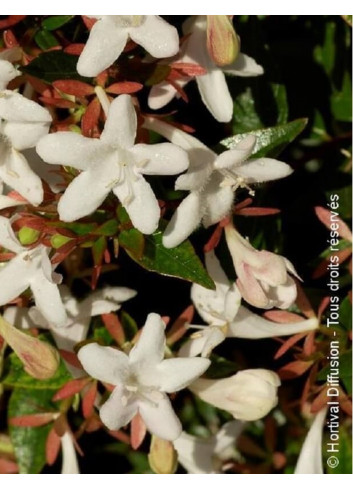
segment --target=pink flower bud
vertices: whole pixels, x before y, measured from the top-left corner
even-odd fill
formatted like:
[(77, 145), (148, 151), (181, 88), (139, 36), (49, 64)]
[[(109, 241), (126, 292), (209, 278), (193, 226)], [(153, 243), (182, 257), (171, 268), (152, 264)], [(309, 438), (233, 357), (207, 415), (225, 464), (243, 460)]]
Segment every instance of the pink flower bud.
[(54, 375), (59, 365), (59, 354), (51, 345), (20, 331), (6, 321), (0, 316), (0, 334), (15, 352), (23, 363), (25, 371), (30, 375), (38, 379), (48, 379)]
[(297, 292), (296, 285), (293, 279), (289, 276), (288, 272), (299, 278), (291, 262), (284, 257), (264, 250), (258, 251), (234, 229), (232, 225), (225, 226), (225, 236), (237, 276), (237, 286), (243, 298), (249, 303), (256, 307), (267, 309), (275, 307), (286, 309), (296, 300)]
[(210, 56), (218, 66), (223, 66), (231, 64), (237, 57), (240, 51), (240, 44), (232, 23), (227, 15), (207, 15), (207, 48)]
[(197, 395), (204, 401), (226, 411), (230, 412), (234, 418), (246, 421), (251, 421), (260, 419), (267, 415), (270, 410), (277, 405), (278, 400), (277, 395), (277, 389), (280, 384), (280, 380), (277, 374), (269, 370), (261, 369), (243, 370), (228, 378), (218, 379), (199, 379), (189, 386), (190, 390)]

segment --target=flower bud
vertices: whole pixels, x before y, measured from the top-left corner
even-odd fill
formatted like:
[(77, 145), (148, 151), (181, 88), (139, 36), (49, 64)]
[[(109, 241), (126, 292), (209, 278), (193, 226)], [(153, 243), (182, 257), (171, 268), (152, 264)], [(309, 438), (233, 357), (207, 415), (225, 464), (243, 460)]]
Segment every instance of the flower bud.
[(242, 371), (228, 378), (220, 379), (199, 379), (189, 386), (190, 390), (197, 395), (204, 401), (226, 411), (230, 412), (234, 418), (246, 421), (251, 421), (260, 419), (267, 415), (270, 410), (277, 405), (278, 400), (277, 395), (277, 389), (280, 384), (280, 380), (277, 374), (269, 370), (261, 369), (251, 369)]
[(38, 379), (48, 379), (54, 375), (59, 365), (59, 355), (56, 349), (49, 344), (20, 331), (6, 321), (0, 315), (0, 334), (15, 352), (20, 359), (24, 366), (25, 371), (30, 375)]
[(223, 66), (231, 64), (236, 58), (240, 50), (239, 39), (234, 29), (232, 22), (227, 15), (207, 15), (207, 47), (209, 55), (218, 66)]
[(275, 307), (286, 309), (296, 300), (297, 292), (296, 285), (293, 279), (289, 276), (288, 272), (299, 278), (291, 262), (284, 257), (264, 250), (259, 251), (252, 247), (251, 244), (238, 233), (231, 224), (225, 227), (225, 235), (228, 247), (233, 260), (234, 267), (237, 275), (237, 279), (236, 283), (243, 298), (250, 304), (256, 307), (267, 309)]
[(174, 447), (172, 442), (159, 438), (154, 435), (152, 437), (150, 448), (150, 452), (148, 456), (149, 463), (153, 471), (158, 474), (171, 474), (175, 473), (177, 467), (178, 459), (177, 453)]
[(25, 226), (20, 229), (18, 234), (18, 238), (21, 244), (25, 246), (30, 245), (34, 243), (38, 240), (40, 233), (40, 232), (34, 229)]

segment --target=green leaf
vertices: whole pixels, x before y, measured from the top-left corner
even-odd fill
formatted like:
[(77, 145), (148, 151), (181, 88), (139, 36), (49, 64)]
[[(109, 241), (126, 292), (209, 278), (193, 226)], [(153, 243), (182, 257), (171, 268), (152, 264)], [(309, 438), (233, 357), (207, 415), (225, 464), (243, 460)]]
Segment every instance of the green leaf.
[(351, 79), (349, 73), (345, 72), (343, 79), (342, 89), (339, 91), (334, 91), (334, 92), (331, 98), (331, 106), (332, 112), (335, 118), (340, 121), (348, 122), (352, 122), (352, 92)]
[(190, 242), (186, 241), (177, 247), (170, 249), (165, 248), (162, 243), (162, 231), (158, 231), (150, 235), (143, 236), (137, 229), (129, 229), (131, 230), (122, 231), (119, 236), (119, 243), (127, 252), (132, 259), (147, 270), (154, 271), (163, 275), (176, 277), (196, 283), (206, 288), (211, 289), (215, 288), (214, 283), (207, 273)]
[(7, 368), (7, 372), (3, 380), (4, 386), (19, 388), (41, 390), (52, 389), (56, 390), (62, 387), (66, 382), (72, 378), (68, 372), (63, 362), (61, 360), (59, 367), (54, 376), (46, 380), (42, 380), (36, 379), (26, 373), (21, 362), (15, 353), (9, 355)]
[(352, 305), (348, 296), (342, 301), (339, 311), (339, 321), (342, 326), (345, 330), (350, 331), (352, 330)]
[[(339, 373), (340, 379), (346, 389), (348, 394), (352, 394), (352, 352), (351, 350), (342, 354), (339, 358)], [(321, 381), (326, 381), (327, 377), (330, 373), (331, 369), (330, 365), (326, 365), (319, 373), (317, 379)]]
[(206, 373), (207, 378), (212, 378), (214, 379), (227, 377), (235, 374), (238, 369), (235, 363), (213, 353), (210, 358), (212, 362)]
[(108, 236), (113, 236), (117, 234), (118, 228), (118, 222), (114, 219), (112, 219), (107, 221), (94, 230), (93, 234), (97, 235)]
[(40, 30), (36, 33), (34, 38), (37, 44), (42, 50), (46, 50), (59, 45), (59, 44), (55, 36), (50, 32), (44, 29)]
[[(51, 423), (38, 427), (19, 427), (10, 425), (9, 430), (20, 473), (25, 474), (36, 474), (40, 472), (46, 463), (45, 449), (47, 436), (51, 428)], [(8, 414), (9, 418), (42, 412), (49, 412), (55, 410), (55, 406), (51, 401), (55, 391), (51, 390), (35, 390), (18, 388), (14, 390), (10, 398)]]
[(21, 71), (29, 75), (37, 78), (47, 83), (51, 83), (57, 80), (69, 79), (72, 80), (79, 80), (90, 83), (90, 79), (79, 75), (76, 68), (78, 57), (64, 52), (60, 50), (53, 51), (42, 53), (26, 66), (21, 66)]
[(61, 27), (70, 21), (74, 16), (72, 15), (58, 15), (56, 16), (52, 16), (42, 21), (42, 26), (46, 29), (50, 31), (55, 30)]
[(127, 312), (123, 311), (121, 311), (121, 321), (125, 335), (126, 339), (130, 342), (134, 337), (138, 331), (138, 329), (137, 325), (135, 321)]
[(298, 119), (288, 123), (276, 126), (236, 135), (223, 140), (219, 144), (228, 149), (233, 149), (239, 142), (250, 134), (256, 136), (256, 144), (254, 148), (252, 156), (256, 157), (269, 156), (276, 156), (303, 131), (307, 123), (307, 119)]
[(104, 253), (107, 247), (107, 242), (105, 237), (101, 235), (94, 243), (92, 247), (92, 251), (94, 263), (97, 266), (102, 264)]

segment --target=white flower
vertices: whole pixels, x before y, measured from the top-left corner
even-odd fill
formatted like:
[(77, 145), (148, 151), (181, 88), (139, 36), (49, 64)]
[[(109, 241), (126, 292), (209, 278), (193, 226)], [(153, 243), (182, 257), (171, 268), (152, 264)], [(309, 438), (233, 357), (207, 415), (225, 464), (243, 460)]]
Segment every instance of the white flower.
[[(215, 119), (220, 122), (229, 122), (233, 114), (233, 101), (226, 83), (225, 74), (245, 77), (250, 76), (257, 76), (263, 74), (263, 68), (255, 62), (255, 60), (241, 53), (237, 57), (235, 61), (231, 64), (226, 66), (220, 67), (216, 65), (208, 53), (206, 39), (206, 27), (207, 25), (206, 16), (194, 16), (185, 22), (183, 28), (185, 35), (188, 35), (182, 47), (181, 55), (174, 62), (187, 63), (195, 63), (204, 68), (208, 73), (195, 77), (202, 100)], [(165, 81), (152, 87), (148, 100), (149, 106), (153, 109), (160, 109), (170, 102), (178, 93), (176, 89), (170, 84)], [(192, 79), (190, 78), (175, 81), (181, 88)]]
[(150, 234), (156, 230), (160, 215), (160, 209), (156, 198), (148, 182), (144, 179), (143, 175), (173, 175), (184, 171), (188, 166), (187, 155), (182, 149), (169, 143), (151, 145), (141, 144), (134, 145), (137, 125), (136, 115), (130, 96), (122, 95), (112, 101), (105, 126), (100, 139), (87, 138), (79, 134), (71, 132), (61, 132), (48, 135), (41, 139), (37, 146), (37, 152), (49, 164), (61, 164), (73, 167), (83, 171), (68, 186), (58, 205), (59, 216), (63, 221), (70, 222), (90, 214), (100, 206), (111, 190), (120, 200), (126, 209), (134, 226), (143, 233)]
[[(121, 308), (121, 303), (134, 297), (136, 293), (134, 290), (123, 287), (106, 287), (92, 293), (85, 299), (80, 302), (72, 296), (69, 290), (66, 286), (61, 286), (60, 291), (67, 315), (67, 323), (63, 326), (59, 327), (49, 322), (36, 307), (32, 307), (29, 312), (29, 317), (37, 327), (46, 328), (50, 329), (58, 348), (70, 352), (74, 352), (74, 348), (76, 344), (86, 339), (89, 326), (92, 317), (116, 311)], [(66, 363), (68, 369), (74, 377), (82, 376), (83, 370)]]
[(217, 434), (205, 439), (193, 436), (182, 431), (180, 437), (173, 442), (175, 448), (178, 454), (178, 462), (186, 469), (189, 474), (202, 474), (221, 473), (222, 462), (234, 456), (236, 442), (244, 427), (245, 423), (235, 420), (224, 424)]
[(15, 48), (6, 49), (0, 52), (0, 91), (4, 90), (9, 82), (16, 77), (20, 75), (20, 72), (14, 67), (12, 63), (19, 60), (22, 55), (22, 50), (18, 47), (13, 47)]
[(187, 190), (191, 192), (180, 204), (167, 227), (163, 237), (163, 243), (165, 247), (170, 248), (177, 246), (193, 232), (201, 222), (207, 227), (218, 222), (228, 214), (231, 209), (235, 190), (240, 187), (248, 188), (251, 184), (273, 180), (285, 177), (292, 173), (292, 169), (286, 164), (275, 159), (263, 158), (248, 160), (256, 143), (255, 136), (249, 135), (239, 142), (235, 148), (218, 155), (212, 151), (194, 137), (162, 121), (156, 119), (146, 118), (144, 126), (162, 135), (173, 143), (185, 149), (189, 155), (190, 165), (188, 171), (177, 179), (175, 187), (178, 190)]
[(34, 147), (40, 138), (48, 133), (49, 127), (52, 119), (48, 110), (18, 93), (5, 89), (6, 83), (19, 74), (6, 59), (1, 59), (1, 55), (5, 56), (3, 51), (0, 55), (0, 180), (18, 192), (33, 205), (39, 205), (43, 199), (43, 190), (41, 180), (31, 169), (25, 157), (20, 151)]
[(80, 474), (78, 463), (76, 452), (72, 437), (73, 435), (66, 431), (60, 438), (62, 453), (62, 467), (61, 474)]
[(322, 442), (323, 430), (326, 418), (327, 409), (326, 407), (317, 413), (315, 417), (302, 447), (294, 472), (296, 474), (323, 474), (322, 453)]
[(179, 40), (177, 30), (162, 19), (161, 17), (153, 15), (140, 16), (134, 15), (105, 15), (101, 16), (91, 16), (97, 20), (90, 32), (89, 38), (83, 51), (80, 56), (77, 66), (78, 73), (83, 76), (96, 76), (111, 65), (121, 54), (127, 42), (129, 37), (153, 56), (157, 58), (167, 57), (175, 55), (178, 51), (179, 47)]
[(10, 207), (12, 207), (25, 204), (27, 202), (25, 201), (20, 201), (7, 195), (3, 195), (4, 186), (3, 185), (1, 181), (0, 182), (0, 210)]
[(250, 243), (246, 240), (230, 224), (225, 227), (225, 235), (228, 247), (233, 260), (234, 267), (238, 277), (236, 282), (242, 296), (248, 303), (260, 308), (267, 309), (275, 307), (282, 309), (286, 309), (292, 305), (296, 299), (297, 295), (297, 290), (295, 282), (289, 273), (299, 278), (294, 267), (290, 261), (283, 256), (263, 250), (259, 251), (252, 247)]
[(119, 350), (109, 347), (102, 347), (96, 344), (89, 344), (80, 349), (78, 357), (87, 373), (93, 377), (116, 386), (109, 399), (100, 409), (100, 416), (104, 424), (111, 430), (117, 430), (129, 423), (138, 411), (148, 430), (160, 438), (168, 440), (175, 440), (182, 431), (180, 422), (173, 410), (168, 397), (165, 393), (171, 393), (184, 388), (205, 372), (210, 364), (209, 360), (201, 358), (179, 358), (163, 359), (166, 341), (164, 332), (165, 326), (159, 315), (152, 313), (148, 317), (139, 339), (137, 343), (128, 356)]
[(57, 284), (61, 282), (62, 276), (52, 271), (54, 268), (51, 263), (48, 256), (48, 249), (44, 245), (40, 245), (32, 249), (27, 249), (21, 245), (14, 234), (8, 219), (0, 216), (0, 245), (13, 252), (17, 255), (0, 269), (0, 281), (2, 284), (0, 291), (0, 305), (4, 305), (17, 297), (29, 287), (31, 288), (34, 298), (37, 307), (47, 320), (59, 326), (65, 324), (67, 320), (66, 312), (61, 299)]
[(213, 251), (205, 254), (206, 269), (216, 285), (216, 290), (209, 290), (197, 284), (193, 284), (191, 290), (191, 298), (199, 314), (209, 326), (189, 325), (190, 328), (199, 330), (191, 336), (190, 340), (183, 345), (179, 352), (179, 356), (194, 356), (198, 355), (209, 356), (212, 350), (227, 338), (238, 338), (257, 339), (278, 336), (285, 336), (317, 329), (319, 325), (316, 317), (292, 323), (283, 323), (279, 324), (265, 319), (240, 305), (241, 296), (236, 284), (229, 281)]
[(246, 421), (251, 421), (260, 419), (267, 415), (272, 408), (278, 404), (277, 389), (280, 384), (280, 380), (277, 374), (273, 371), (262, 369), (250, 369), (241, 371), (231, 377), (213, 380), (209, 379), (199, 379), (189, 386), (190, 390), (197, 395), (204, 401), (209, 403), (220, 409), (226, 410), (232, 414), (234, 418)]

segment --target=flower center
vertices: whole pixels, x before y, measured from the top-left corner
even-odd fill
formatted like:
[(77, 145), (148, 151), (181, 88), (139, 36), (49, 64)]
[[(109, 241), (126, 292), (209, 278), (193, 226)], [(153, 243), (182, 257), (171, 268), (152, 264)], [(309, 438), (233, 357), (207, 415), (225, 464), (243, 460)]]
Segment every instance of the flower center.
[(220, 187), (231, 187), (232, 191), (236, 191), (239, 188), (244, 188), (248, 190), (250, 195), (253, 196), (255, 195), (255, 191), (247, 184), (245, 179), (229, 169), (222, 169), (218, 171), (222, 174), (223, 178), (222, 182), (220, 183)]
[(123, 405), (127, 405), (134, 398), (145, 402), (149, 404), (154, 407), (157, 407), (159, 402), (163, 399), (163, 394), (154, 386), (146, 386), (141, 384), (136, 376), (133, 372), (128, 378), (125, 385), (125, 392), (122, 398)]

